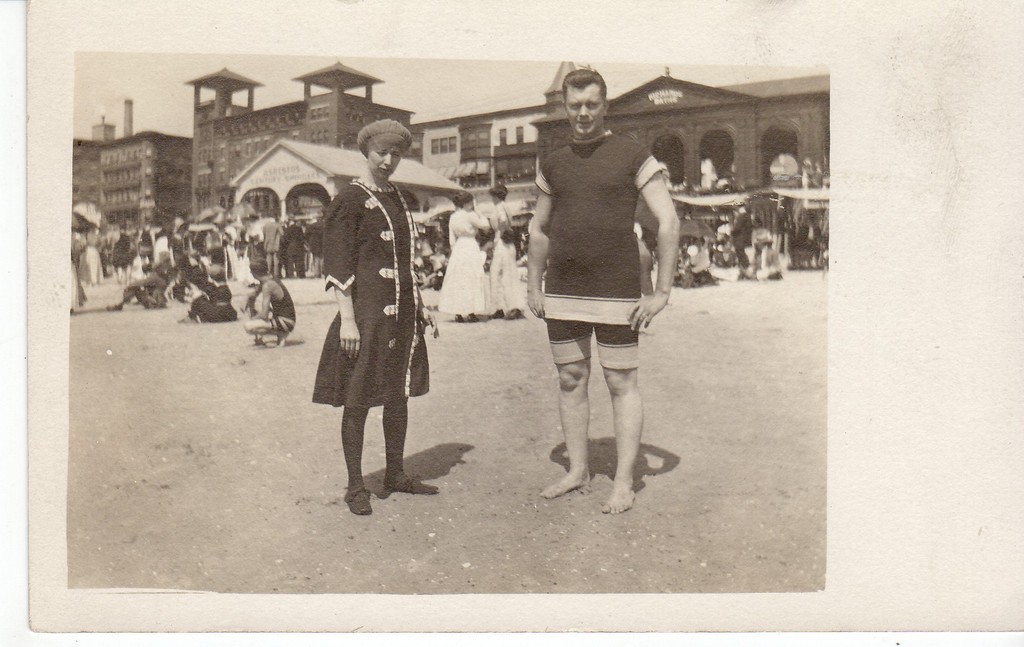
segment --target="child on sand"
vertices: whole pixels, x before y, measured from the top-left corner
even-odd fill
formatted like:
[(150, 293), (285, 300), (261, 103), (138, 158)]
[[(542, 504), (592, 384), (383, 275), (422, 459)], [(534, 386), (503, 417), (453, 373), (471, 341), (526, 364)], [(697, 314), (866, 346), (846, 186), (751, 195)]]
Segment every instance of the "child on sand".
[(244, 322), (245, 332), (254, 336), (255, 345), (264, 345), (263, 335), (276, 335), (276, 348), (282, 348), (288, 335), (295, 328), (296, 316), (293, 301), (284, 285), (271, 276), (267, 262), (263, 259), (254, 259), (250, 266), (251, 273), (260, 284), (256, 297), (259, 304), (254, 318)]

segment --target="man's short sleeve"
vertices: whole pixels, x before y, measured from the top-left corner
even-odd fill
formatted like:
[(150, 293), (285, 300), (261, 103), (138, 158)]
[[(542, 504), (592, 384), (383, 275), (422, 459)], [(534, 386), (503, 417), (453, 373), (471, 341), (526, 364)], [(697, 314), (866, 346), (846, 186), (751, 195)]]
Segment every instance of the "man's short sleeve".
[(649, 181), (663, 172), (667, 172), (666, 166), (662, 163), (658, 161), (653, 156), (647, 155), (641, 162), (635, 177), (635, 185), (638, 190), (642, 189)]
[(542, 168), (538, 170), (537, 176), (535, 182), (539, 190), (546, 194), (550, 196), (553, 195), (552, 189), (545, 176)]

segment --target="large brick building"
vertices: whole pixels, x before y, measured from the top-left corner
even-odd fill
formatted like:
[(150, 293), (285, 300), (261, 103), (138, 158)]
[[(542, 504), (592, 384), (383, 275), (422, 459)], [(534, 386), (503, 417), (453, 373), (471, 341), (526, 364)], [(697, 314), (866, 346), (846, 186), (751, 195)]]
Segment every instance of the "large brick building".
[(108, 222), (121, 224), (147, 222), (177, 216), (187, 216), (190, 211), (192, 139), (146, 131), (116, 140), (103, 146), (100, 153), (101, 195), (99, 206)]
[(93, 127), (93, 140), (73, 139), (72, 191), (73, 203), (88, 202), (95, 204), (110, 224), (133, 225), (188, 214), (191, 206), (192, 139), (152, 131), (132, 133), (132, 105), (129, 99), (125, 106), (125, 137), (116, 138), (114, 125), (103, 122)]
[[(412, 112), (373, 102), (373, 86), (381, 80), (338, 63), (296, 78), (304, 87), (302, 100), (258, 110), (254, 109), (255, 89), (262, 84), (225, 69), (187, 82), (194, 87), (194, 130), (192, 156), (193, 166), (192, 181), (193, 187), (192, 208), (197, 211), (211, 205), (233, 206), (235, 191), (231, 184), (232, 179), (281, 139), (285, 139), (337, 147), (355, 148), (357, 134), (364, 125), (378, 119), (389, 118), (408, 125)], [(246, 200), (262, 213), (278, 213), (281, 201), (292, 200), (288, 211), (303, 211), (302, 200), (314, 198), (299, 194), (279, 196), (268, 190), (247, 195)], [(245, 103), (234, 104), (234, 95), (245, 92)]]

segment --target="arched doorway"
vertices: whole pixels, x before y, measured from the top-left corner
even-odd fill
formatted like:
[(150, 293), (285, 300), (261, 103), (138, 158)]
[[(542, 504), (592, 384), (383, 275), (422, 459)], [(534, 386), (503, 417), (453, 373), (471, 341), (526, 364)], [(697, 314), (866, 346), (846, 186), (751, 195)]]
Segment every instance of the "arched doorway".
[(733, 140), (727, 131), (718, 129), (709, 131), (703, 135), (700, 141), (700, 156), (702, 172), (705, 166), (704, 161), (709, 159), (714, 167), (715, 172), (718, 178), (732, 178), (733, 174), (732, 167), (735, 156), (735, 149)]
[(286, 211), (290, 216), (306, 219), (320, 219), (330, 202), (330, 195), (324, 187), (317, 183), (305, 183), (297, 185), (290, 190), (286, 197)]
[(668, 168), (670, 183), (674, 185), (683, 183), (685, 179), (684, 165), (685, 161), (684, 146), (682, 141), (677, 136), (670, 134), (664, 134), (655, 139), (651, 147), (651, 155)]
[(242, 201), (251, 205), (260, 218), (272, 218), (277, 219), (280, 215), (280, 201), (277, 195), (272, 189), (264, 188), (257, 188), (249, 191), (244, 194)]
[[(793, 165), (797, 164), (798, 136), (794, 131), (777, 127), (769, 127), (762, 135), (760, 144), (761, 152), (760, 175), (762, 182), (766, 185), (771, 184), (774, 175), (785, 175), (787, 171), (792, 170)], [(782, 174), (773, 172), (773, 165), (776, 171), (783, 170)]]

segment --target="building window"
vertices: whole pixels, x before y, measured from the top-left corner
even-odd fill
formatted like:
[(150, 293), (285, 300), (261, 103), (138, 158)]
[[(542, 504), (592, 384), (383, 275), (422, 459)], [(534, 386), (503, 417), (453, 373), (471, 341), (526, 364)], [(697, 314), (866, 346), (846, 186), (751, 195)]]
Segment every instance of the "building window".
[(503, 146), (507, 144), (507, 129), (499, 129), (499, 145)]
[(431, 153), (435, 155), (449, 153), (458, 151), (457, 136), (452, 136), (452, 137), (433, 139), (431, 141)]
[(518, 126), (516, 129), (516, 143), (524, 143), (524, 127)]

